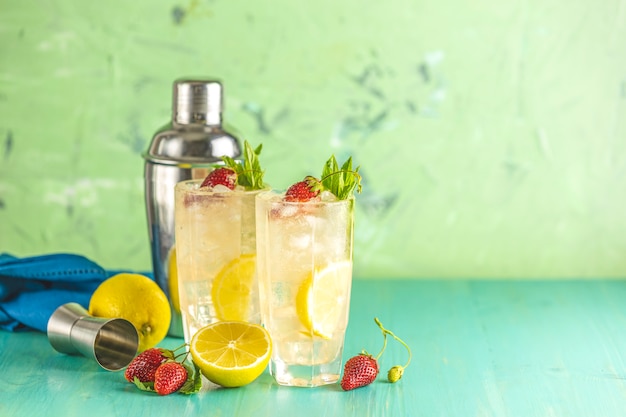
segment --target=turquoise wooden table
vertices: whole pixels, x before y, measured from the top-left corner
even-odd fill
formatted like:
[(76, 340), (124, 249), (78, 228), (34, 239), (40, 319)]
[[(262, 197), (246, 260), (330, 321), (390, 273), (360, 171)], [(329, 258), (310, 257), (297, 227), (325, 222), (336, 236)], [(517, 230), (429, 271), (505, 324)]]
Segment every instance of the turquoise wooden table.
[[(122, 372), (106, 372), (86, 358), (61, 355), (51, 348), (44, 333), (0, 333), (0, 417), (37, 415), (54, 416), (300, 416), (504, 416), (508, 417), (559, 416), (609, 417), (626, 415), (626, 281), (411, 281), (355, 280), (344, 360), (364, 348), (371, 352), (378, 352), (383, 337), (372, 319), (376, 316), (413, 348), (413, 359), (402, 380), (396, 384), (386, 383), (381, 373), (378, 381), (367, 387), (345, 392), (335, 385), (318, 388), (278, 387), (267, 373), (248, 386), (234, 389), (222, 389), (210, 386), (193, 396), (174, 395), (162, 397), (139, 391), (124, 380)], [(382, 361), (383, 370), (406, 361), (406, 352), (400, 344), (390, 342)], [(173, 348), (182, 342), (170, 337), (162, 344)]]

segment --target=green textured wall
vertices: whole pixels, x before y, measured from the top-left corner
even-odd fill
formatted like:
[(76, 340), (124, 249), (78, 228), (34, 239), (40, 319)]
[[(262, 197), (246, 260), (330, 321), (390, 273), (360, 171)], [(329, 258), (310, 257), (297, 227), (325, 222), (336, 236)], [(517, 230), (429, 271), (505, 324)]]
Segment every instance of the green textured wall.
[(355, 254), (357, 276), (442, 277), (626, 277), (626, 4), (621, 0), (475, 0), (305, 1), (177, 0), (0, 0), (0, 251), (22, 256), (64, 251), (84, 254), (110, 268), (149, 269), (149, 249), (143, 199), (143, 153), (157, 127), (168, 121), (172, 80), (185, 75), (208, 75), (223, 79), (226, 92), (226, 120), (254, 144), (263, 142), (267, 180), (280, 189), (310, 173), (317, 174), (328, 155), (351, 156), (363, 167), (364, 191), (358, 200)]

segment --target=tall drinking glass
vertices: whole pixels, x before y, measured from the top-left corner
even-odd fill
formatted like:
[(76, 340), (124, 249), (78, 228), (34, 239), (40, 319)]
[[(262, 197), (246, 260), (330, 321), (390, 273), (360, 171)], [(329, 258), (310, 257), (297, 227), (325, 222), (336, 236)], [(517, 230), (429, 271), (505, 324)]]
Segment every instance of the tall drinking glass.
[(197, 330), (213, 322), (227, 320), (238, 320), (260, 323), (258, 288), (256, 277), (255, 210), (255, 196), (260, 192), (236, 190), (211, 191), (200, 187), (202, 180), (186, 180), (175, 185), (175, 242), (179, 297), (185, 341), (189, 342)]
[(262, 321), (272, 337), (273, 351), (270, 363), (270, 373), (280, 385), (313, 387), (338, 382), (341, 373), (344, 338), (348, 322), (352, 273), (354, 199), (330, 201), (286, 202), (281, 194), (271, 191), (258, 194), (256, 198), (256, 206), (258, 273)]

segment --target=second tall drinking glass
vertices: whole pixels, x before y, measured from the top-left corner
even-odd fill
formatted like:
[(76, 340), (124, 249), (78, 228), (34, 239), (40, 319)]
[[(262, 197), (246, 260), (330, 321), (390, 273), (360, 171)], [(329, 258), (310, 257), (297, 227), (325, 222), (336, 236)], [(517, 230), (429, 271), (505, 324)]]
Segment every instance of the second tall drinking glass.
[(348, 322), (352, 273), (352, 259), (354, 198), (330, 201), (287, 202), (283, 195), (272, 192), (258, 194), (256, 201), (258, 272), (263, 323), (272, 336), (273, 350), (269, 371), (279, 384), (295, 386), (316, 386), (338, 382), (341, 373), (344, 337)]

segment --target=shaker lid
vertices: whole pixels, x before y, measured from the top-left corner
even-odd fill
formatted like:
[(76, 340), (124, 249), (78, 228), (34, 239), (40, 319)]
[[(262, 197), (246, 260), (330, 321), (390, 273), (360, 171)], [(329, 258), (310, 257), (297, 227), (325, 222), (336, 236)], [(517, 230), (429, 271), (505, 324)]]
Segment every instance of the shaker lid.
[(222, 156), (229, 156), (235, 159), (241, 155), (241, 149), (237, 138), (221, 128), (221, 117), (223, 92), (221, 83), (217, 80), (201, 79), (178, 79), (173, 84), (173, 94), (172, 123), (163, 127), (155, 133), (148, 149), (143, 155), (144, 159), (151, 163), (189, 168), (193, 166), (208, 166), (220, 161)]
[(221, 121), (222, 106), (223, 102), (222, 87), (221, 83), (216, 80), (188, 79), (175, 80), (173, 87), (173, 93), (172, 120), (174, 124), (182, 124), (219, 125)]

